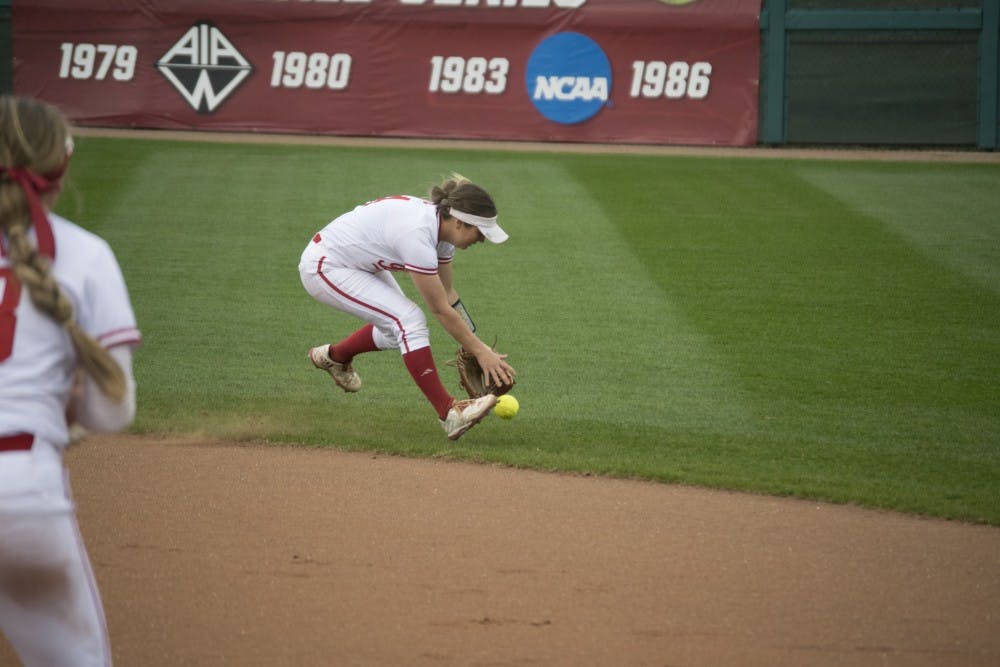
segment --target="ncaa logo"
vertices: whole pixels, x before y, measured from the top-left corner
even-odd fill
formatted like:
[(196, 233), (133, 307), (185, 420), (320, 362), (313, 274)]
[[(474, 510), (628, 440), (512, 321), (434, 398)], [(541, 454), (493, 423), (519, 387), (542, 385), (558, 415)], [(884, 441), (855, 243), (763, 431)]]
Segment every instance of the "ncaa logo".
[(529, 96), (536, 109), (549, 120), (564, 124), (575, 124), (586, 120), (597, 114), (608, 102), (612, 81), (612, 74), (610, 62), (600, 46), (590, 38), (577, 32), (563, 32), (548, 37), (537, 46), (529, 59), (526, 69), (526, 83)]
[(252, 66), (215, 25), (208, 21), (202, 21), (192, 26), (155, 65), (159, 70), (199, 114), (211, 114), (253, 71)]

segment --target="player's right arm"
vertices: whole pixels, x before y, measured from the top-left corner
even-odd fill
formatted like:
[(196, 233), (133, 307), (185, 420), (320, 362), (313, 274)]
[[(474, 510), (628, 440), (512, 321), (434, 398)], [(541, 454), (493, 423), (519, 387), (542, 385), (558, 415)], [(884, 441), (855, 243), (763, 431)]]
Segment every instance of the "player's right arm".
[(438, 268), (438, 276), (446, 292), (447, 298), (451, 304), (460, 299), (454, 287), (453, 282), (453, 274), (452, 265), (449, 261), (448, 263), (439, 263)]
[(452, 338), (466, 350), (474, 354), (479, 362), (486, 378), (497, 385), (510, 384), (514, 376), (514, 370), (505, 360), (507, 356), (497, 353), (479, 339), (466, 324), (460, 314), (451, 306), (446, 289), (440, 277), (436, 274), (426, 274), (410, 271), (411, 278), (431, 312)]
[(474, 332), (476, 332), (476, 326), (457, 292), (454, 288), (452, 279), (453, 273), (451, 262), (439, 263), (438, 270), (439, 276), (446, 292), (447, 299), (452, 309), (456, 311), (461, 317), (467, 326)]
[(84, 279), (83, 297), (80, 302), (77, 314), (81, 326), (104, 347), (121, 370), (125, 381), (125, 394), (120, 402), (106, 395), (95, 380), (86, 373), (81, 373), (82, 377), (75, 388), (73, 403), (69, 411), (80, 425), (92, 432), (121, 432), (133, 422), (136, 412), (136, 384), (133, 372), (133, 351), (141, 342), (141, 335), (137, 327), (123, 275), (112, 250), (104, 240), (92, 240), (91, 259), (88, 263), (89, 272)]
[(136, 411), (136, 385), (132, 369), (132, 348), (124, 345), (112, 348), (108, 351), (117, 364), (122, 368), (126, 383), (125, 396), (121, 402), (114, 400), (103, 393), (95, 380), (88, 373), (82, 373), (70, 412), (78, 423), (89, 431), (108, 433), (123, 431), (133, 422)]

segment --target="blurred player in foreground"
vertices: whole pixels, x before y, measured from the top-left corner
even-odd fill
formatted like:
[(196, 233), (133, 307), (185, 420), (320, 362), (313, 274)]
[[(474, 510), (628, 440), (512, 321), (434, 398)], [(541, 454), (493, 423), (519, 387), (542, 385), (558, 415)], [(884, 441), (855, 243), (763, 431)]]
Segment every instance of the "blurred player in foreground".
[(88, 431), (111, 432), (126, 429), (135, 415), (135, 385), (132, 373), (132, 350), (141, 340), (121, 270), (109, 245), (101, 238), (50, 212), (60, 191), (73, 146), (69, 125), (59, 110), (41, 101), (0, 95), (0, 628), (27, 667), (110, 666), (111, 656), (101, 601), (80, 535), (62, 457), (70, 441), (70, 427), (74, 422)]
[(362, 383), (351, 362), (357, 354), (398, 348), (413, 379), (433, 407), (448, 438), (456, 440), (485, 417), (498, 399), (492, 394), (473, 399), (456, 400), (442, 385), (431, 351), (427, 321), (421, 307), (406, 297), (391, 273), (407, 272), (431, 313), (460, 346), (475, 355), (488, 382), (503, 386), (513, 383), (515, 372), (502, 355), (481, 341), (452, 283), (452, 261), (456, 247), (463, 250), (486, 239), (497, 245), (509, 238), (497, 223), (495, 202), (483, 188), (457, 175), (431, 189), (430, 200), (404, 195), (387, 196), (361, 205), (335, 219), (315, 235), (302, 254), (299, 270), (304, 289), (319, 302), (369, 322), (339, 343), (312, 348), (308, 355), (315, 367), (327, 371), (339, 387), (348, 392), (359, 392)]

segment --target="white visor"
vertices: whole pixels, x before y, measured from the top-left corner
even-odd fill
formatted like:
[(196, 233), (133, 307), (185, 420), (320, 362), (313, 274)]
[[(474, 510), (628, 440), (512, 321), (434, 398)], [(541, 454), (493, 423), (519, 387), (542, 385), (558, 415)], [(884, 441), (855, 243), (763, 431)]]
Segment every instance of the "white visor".
[(508, 236), (497, 223), (496, 216), (488, 218), (475, 215), (461, 211), (451, 207), (449, 214), (453, 217), (461, 221), (474, 226), (478, 228), (487, 240), (495, 244), (500, 244), (507, 240)]

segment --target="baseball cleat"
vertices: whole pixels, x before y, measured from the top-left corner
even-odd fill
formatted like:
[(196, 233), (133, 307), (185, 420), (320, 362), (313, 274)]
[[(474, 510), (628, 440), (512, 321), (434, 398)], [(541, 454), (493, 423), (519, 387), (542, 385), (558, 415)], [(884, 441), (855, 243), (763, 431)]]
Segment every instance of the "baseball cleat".
[(452, 406), (445, 419), (440, 422), (449, 439), (456, 440), (485, 417), (495, 405), (497, 401), (497, 397), (491, 393), (475, 399), (468, 399), (456, 401)]
[(346, 364), (334, 361), (329, 356), (329, 345), (323, 345), (310, 349), (308, 356), (315, 367), (328, 372), (336, 384), (346, 392), (358, 392), (361, 387), (361, 380), (350, 363)]

